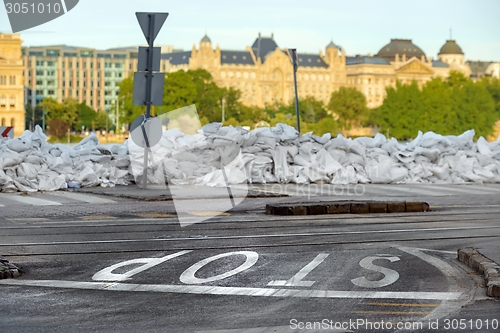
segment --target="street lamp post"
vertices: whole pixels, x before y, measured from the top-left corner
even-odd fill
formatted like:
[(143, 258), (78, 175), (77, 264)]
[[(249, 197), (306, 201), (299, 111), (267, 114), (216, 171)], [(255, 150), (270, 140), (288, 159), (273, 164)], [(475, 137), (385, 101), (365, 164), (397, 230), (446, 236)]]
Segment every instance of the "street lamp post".
[(297, 129), (300, 135), (300, 123), (299, 104), (298, 95), (296, 74), (298, 67), (298, 62), (296, 49), (288, 49), (289, 51), (289, 55), (290, 55), (293, 67), (294, 80), (295, 100), (296, 119), (297, 123)]

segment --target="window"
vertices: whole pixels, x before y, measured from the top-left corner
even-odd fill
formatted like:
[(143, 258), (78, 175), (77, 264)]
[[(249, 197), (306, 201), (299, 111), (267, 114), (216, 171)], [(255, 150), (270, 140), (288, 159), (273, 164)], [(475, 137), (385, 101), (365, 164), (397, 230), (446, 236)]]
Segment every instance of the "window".
[(44, 95), (44, 94), (43, 90), (36, 90), (36, 95)]
[(5, 118), (2, 118), (1, 122), (1, 126), (5, 126), (6, 125), (6, 121)]
[(121, 78), (122, 77), (122, 73), (120, 72), (121, 73), (117, 73), (117, 77)]
[(48, 80), (47, 83), (47, 85), (52, 86), (54, 86), (55, 85), (55, 81), (53, 80)]
[(51, 67), (55, 65), (55, 62), (53, 61), (49, 61), (46, 63), (48, 64), (46, 65)]
[(44, 61), (41, 61), (37, 60), (36, 62), (36, 66), (43, 66), (44, 65)]
[(4, 95), (3, 94), (0, 98), (0, 105), (1, 107), (5, 107), (6, 105), (6, 96)]
[(105, 77), (111, 77), (112, 75), (112, 73), (110, 72), (105, 72)]
[(42, 70), (37, 70), (36, 73), (37, 76), (43, 76), (44, 75), (44, 71)]
[(15, 126), (15, 119), (13, 118), (11, 118), (11, 126)]
[(86, 58), (91, 58), (93, 56), (93, 52), (91, 51), (81, 51), (80, 54), (81, 57)]
[(115, 66), (115, 68), (122, 68), (122, 64), (120, 63), (116, 63)]
[(54, 90), (49, 90), (48, 93), (48, 95), (54, 95), (55, 94)]

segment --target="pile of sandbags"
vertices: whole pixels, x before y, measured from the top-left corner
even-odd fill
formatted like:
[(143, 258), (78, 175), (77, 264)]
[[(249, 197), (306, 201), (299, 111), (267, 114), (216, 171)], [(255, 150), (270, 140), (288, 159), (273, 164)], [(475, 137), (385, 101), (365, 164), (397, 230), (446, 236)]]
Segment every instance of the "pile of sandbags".
[[(249, 131), (239, 127), (224, 127), (219, 123), (212, 123), (205, 126), (195, 135), (187, 135), (176, 129), (163, 131), (160, 142), (149, 149), (147, 175), (148, 183), (159, 184), (224, 186), (228, 184), (249, 183), (297, 183), (302, 184), (319, 182), (335, 184), (376, 183), (448, 183), (483, 182), (500, 183), (500, 138), (495, 142), (488, 142), (482, 137), (474, 142), (474, 131), (468, 131), (459, 136), (442, 136), (431, 132), (421, 133), (411, 142), (403, 145), (394, 139), (388, 140), (380, 133), (373, 138), (365, 137), (350, 139), (340, 135), (334, 138), (327, 134), (320, 137), (309, 133), (301, 136), (294, 128), (283, 124), (278, 124), (272, 128), (261, 128)], [(19, 138), (0, 140), (0, 191), (47, 191), (70, 187), (80, 187), (126, 185), (132, 182), (141, 182), (143, 178), (144, 149), (129, 139), (122, 145), (101, 145), (93, 134), (72, 148), (59, 144), (49, 144), (38, 126), (34, 133), (27, 131)]]
[[(218, 123), (205, 125), (198, 134), (189, 136), (175, 129), (165, 131), (159, 143), (152, 148), (153, 159), (148, 167), (148, 181), (153, 183), (196, 184), (223, 186), (227, 183), (305, 183), (322, 182), (334, 184), (375, 183), (435, 183), (500, 182), (500, 141), (488, 142), (482, 137), (474, 143), (474, 131), (470, 130), (459, 136), (442, 136), (431, 132), (421, 133), (411, 142), (403, 145), (394, 139), (388, 140), (381, 133), (372, 138), (362, 137), (351, 140), (340, 135), (334, 138), (327, 134), (320, 137), (310, 133), (300, 136), (294, 128), (280, 123), (273, 128), (260, 128), (249, 132), (243, 128), (223, 127)], [(129, 140), (126, 144), (129, 150), (132, 164), (132, 172), (137, 182), (143, 171), (143, 149)]]
[(6, 192), (21, 191), (25, 192), (42, 191), (52, 191), (69, 187), (112, 186), (119, 184), (128, 185), (131, 179), (128, 169), (130, 162), (126, 147), (122, 145), (109, 145), (103, 146), (99, 145), (97, 137), (93, 134), (83, 140), (72, 148), (62, 144), (50, 144), (46, 142), (47, 137), (37, 125), (35, 132), (25, 131), (22, 136), (14, 139), (1, 139), (0, 144), (0, 192)]

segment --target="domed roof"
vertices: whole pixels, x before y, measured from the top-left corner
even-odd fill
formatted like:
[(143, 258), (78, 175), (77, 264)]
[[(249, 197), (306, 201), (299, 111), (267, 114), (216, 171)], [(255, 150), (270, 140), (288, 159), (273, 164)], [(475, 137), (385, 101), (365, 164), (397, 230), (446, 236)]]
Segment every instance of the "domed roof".
[(447, 40), (445, 44), (441, 47), (439, 54), (438, 52), (439, 55), (444, 54), (464, 54), (460, 47), (459, 46), (455, 41), (456, 40)]
[(206, 33), (205, 35), (202, 39), (201, 42), (206, 43), (211, 43), (211, 41), (209, 37), (208, 37)]
[(385, 58), (391, 61), (395, 61), (395, 56), (397, 53), (401, 59), (403, 54), (406, 54), (406, 58), (409, 59), (412, 57), (416, 57), (420, 59), (422, 55), (425, 57), (424, 53), (418, 46), (414, 45), (410, 39), (391, 39), (391, 42), (380, 49), (380, 51), (374, 56), (376, 57)]

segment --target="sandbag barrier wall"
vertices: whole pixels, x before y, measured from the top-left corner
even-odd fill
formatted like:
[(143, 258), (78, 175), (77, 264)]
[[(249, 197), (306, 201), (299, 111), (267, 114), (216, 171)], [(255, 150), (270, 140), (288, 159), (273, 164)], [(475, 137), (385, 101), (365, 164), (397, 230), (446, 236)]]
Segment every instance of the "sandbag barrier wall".
[[(456, 183), (477, 182), (500, 183), (500, 139), (494, 142), (487, 142), (482, 136), (474, 143), (474, 131), (470, 130), (458, 136), (444, 136), (431, 132), (419, 132), (417, 138), (406, 144), (398, 143), (396, 139), (387, 140), (383, 134), (377, 134), (374, 138), (364, 137), (349, 139), (339, 135), (333, 139), (328, 133), (320, 137), (310, 133), (300, 136), (294, 128), (284, 124), (278, 124), (272, 128), (261, 128), (249, 131), (242, 128), (224, 127), (219, 123), (206, 124), (196, 135), (187, 135), (176, 129), (164, 131), (159, 143), (151, 148), (153, 153), (148, 170), (149, 183), (189, 184), (220, 186), (227, 185), (220, 168), (224, 165), (228, 182), (232, 184), (243, 183), (294, 183), (303, 184), (319, 182), (341, 185), (363, 183)], [(72, 148), (60, 144), (50, 145), (38, 126), (34, 132), (26, 131), (21, 137), (14, 139), (1, 139), (0, 144), (0, 191), (46, 191), (72, 187), (127, 185), (142, 177), (143, 149), (129, 139), (122, 145), (101, 145), (93, 134)]]

